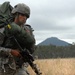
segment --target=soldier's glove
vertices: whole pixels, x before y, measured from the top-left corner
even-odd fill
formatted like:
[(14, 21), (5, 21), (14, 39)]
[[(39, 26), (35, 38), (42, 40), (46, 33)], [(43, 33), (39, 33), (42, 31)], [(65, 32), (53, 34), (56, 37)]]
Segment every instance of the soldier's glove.
[(14, 56), (19, 57), (21, 56), (19, 51), (17, 50), (11, 50), (11, 54)]

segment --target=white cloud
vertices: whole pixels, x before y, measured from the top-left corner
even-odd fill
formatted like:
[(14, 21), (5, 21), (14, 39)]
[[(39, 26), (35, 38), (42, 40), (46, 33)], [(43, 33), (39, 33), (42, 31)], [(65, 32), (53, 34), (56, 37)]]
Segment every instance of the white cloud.
[[(31, 17), (27, 20), (27, 24), (28, 23), (33, 27), (35, 31), (34, 32), (37, 42), (40, 42), (46, 39), (47, 38), (52, 37), (54, 37), (52, 36), (57, 37), (64, 40), (70, 42), (68, 41), (72, 42), (75, 41), (75, 0), (7, 0), (10, 1), (11, 5), (13, 6), (19, 3), (24, 3), (28, 5), (31, 9)], [(8, 1), (6, 0), (0, 0), (0, 4), (4, 2), (4, 1)]]

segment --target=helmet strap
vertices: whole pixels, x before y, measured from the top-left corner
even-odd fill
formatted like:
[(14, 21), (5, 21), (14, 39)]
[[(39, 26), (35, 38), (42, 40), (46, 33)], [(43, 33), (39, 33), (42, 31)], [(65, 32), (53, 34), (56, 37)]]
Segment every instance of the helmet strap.
[(15, 16), (15, 21), (14, 22), (19, 25), (18, 22), (19, 24), (19, 13), (16, 13)]

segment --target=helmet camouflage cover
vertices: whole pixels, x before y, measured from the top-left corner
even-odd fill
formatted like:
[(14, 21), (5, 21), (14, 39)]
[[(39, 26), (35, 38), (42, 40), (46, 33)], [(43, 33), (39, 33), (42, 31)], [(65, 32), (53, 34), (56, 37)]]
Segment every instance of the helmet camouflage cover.
[(13, 9), (11, 13), (13, 14), (18, 13), (20, 13), (26, 15), (27, 18), (31, 17), (30, 16), (30, 9), (27, 5), (23, 3), (20, 3), (16, 5)]

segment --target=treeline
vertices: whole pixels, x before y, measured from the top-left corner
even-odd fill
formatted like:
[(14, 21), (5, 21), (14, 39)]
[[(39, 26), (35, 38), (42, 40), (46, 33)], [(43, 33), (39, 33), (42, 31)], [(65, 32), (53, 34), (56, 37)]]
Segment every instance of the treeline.
[(48, 46), (37, 46), (35, 53), (34, 51), (34, 56), (40, 59), (44, 59), (55, 58), (66, 58), (73, 57), (71, 58), (75, 57), (75, 45), (64, 46), (60, 46), (50, 45)]

